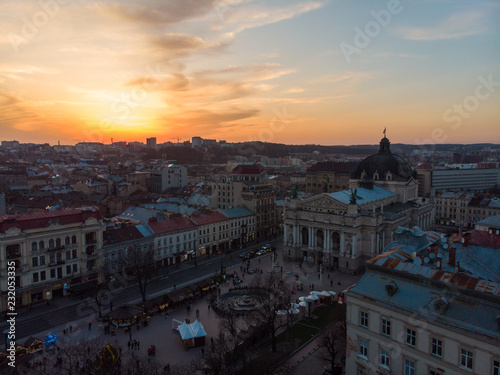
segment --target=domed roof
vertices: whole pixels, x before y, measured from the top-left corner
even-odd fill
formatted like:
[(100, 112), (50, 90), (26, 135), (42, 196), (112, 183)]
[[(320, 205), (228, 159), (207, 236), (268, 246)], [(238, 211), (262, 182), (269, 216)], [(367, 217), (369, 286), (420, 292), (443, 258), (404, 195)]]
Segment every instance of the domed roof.
[(390, 147), (390, 141), (385, 136), (380, 142), (380, 148), (378, 153), (370, 156), (361, 161), (353, 175), (355, 179), (391, 180), (400, 181), (406, 181), (413, 177), (415, 179), (415, 173), (407, 160), (391, 152)]

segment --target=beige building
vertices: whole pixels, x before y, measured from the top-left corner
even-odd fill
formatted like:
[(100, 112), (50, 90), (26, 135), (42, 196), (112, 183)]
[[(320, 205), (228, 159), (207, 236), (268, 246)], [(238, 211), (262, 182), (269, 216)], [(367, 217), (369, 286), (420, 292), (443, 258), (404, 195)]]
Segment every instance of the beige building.
[(415, 173), (404, 159), (391, 153), (389, 140), (383, 137), (379, 153), (368, 157), (359, 164), (349, 184), (352, 189), (330, 193), (324, 193), (304, 200), (292, 199), (285, 209), (284, 220), (284, 250), (289, 259), (317, 264), (317, 266), (338, 268), (342, 271), (353, 273), (363, 269), (366, 261), (380, 252), (390, 242), (394, 239), (394, 232), (400, 226), (418, 226), (424, 229), (430, 229), (433, 223), (433, 204), (427, 199), (417, 197), (418, 184), (414, 178)]
[(453, 243), (435, 232), (424, 232), (417, 228), (412, 229), (401, 228), (397, 230), (396, 240), (387, 246), (384, 252), (369, 261), (365, 273), (358, 283), (347, 291), (345, 301), (347, 308), (347, 337), (346, 374), (366, 375), (391, 374), (416, 375), (431, 375), (500, 374), (500, 333), (499, 329), (500, 283), (498, 249), (472, 245), (465, 237), (462, 243)]
[(220, 209), (228, 209), (243, 206), (255, 213), (256, 217), (256, 237), (258, 238), (277, 233), (280, 222), (276, 212), (275, 195), (272, 185), (266, 183), (266, 172), (263, 166), (257, 163), (251, 164), (240, 164), (233, 169), (231, 175), (212, 182), (212, 207)]
[[(99, 211), (94, 208), (78, 208), (18, 215), (8, 215), (0, 218), (0, 259), (1, 273), (0, 284), (2, 292), (7, 290), (7, 265), (14, 261), (16, 269), (16, 306), (20, 307), (52, 299), (58, 295), (62, 296), (72, 291), (77, 292), (83, 289), (92, 287), (103, 281), (102, 274), (102, 223)], [(7, 294), (2, 293), (1, 304), (2, 312), (7, 308)]]

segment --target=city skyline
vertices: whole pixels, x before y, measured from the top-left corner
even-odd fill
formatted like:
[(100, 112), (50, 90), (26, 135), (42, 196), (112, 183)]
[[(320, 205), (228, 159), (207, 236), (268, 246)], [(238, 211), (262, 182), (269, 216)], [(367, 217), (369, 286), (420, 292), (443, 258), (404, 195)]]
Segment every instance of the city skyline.
[(500, 69), (499, 65), (500, 4), (490, 1), (378, 1), (374, 2), (350, 1), (256, 1), (248, 0), (143, 2), (74, 0), (18, 1), (6, 0), (0, 6), (0, 55), (0, 121), (3, 139), (15, 139), (24, 143), (73, 144), (79, 142), (144, 141), (148, 137), (157, 137), (158, 143), (190, 140), (194, 136), (238, 142), (253, 141), (293, 144), (318, 144), (329, 145), (374, 144), (387, 126), (387, 135), (393, 142), (412, 144), (445, 143), (498, 143)]

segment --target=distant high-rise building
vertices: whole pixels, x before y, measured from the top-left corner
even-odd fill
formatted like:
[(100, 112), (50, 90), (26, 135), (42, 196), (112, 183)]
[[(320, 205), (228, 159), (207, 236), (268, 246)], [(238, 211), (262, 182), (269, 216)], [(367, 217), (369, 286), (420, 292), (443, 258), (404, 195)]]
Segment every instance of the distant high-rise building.
[(156, 137), (151, 137), (146, 139), (147, 143), (147, 148), (150, 149), (156, 149), (157, 144), (157, 140)]

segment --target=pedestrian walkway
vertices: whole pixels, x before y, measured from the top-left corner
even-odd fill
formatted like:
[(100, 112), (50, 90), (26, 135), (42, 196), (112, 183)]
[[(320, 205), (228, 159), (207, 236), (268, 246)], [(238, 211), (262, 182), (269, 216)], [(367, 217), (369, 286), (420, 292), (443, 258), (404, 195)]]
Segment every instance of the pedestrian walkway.
[[(85, 319), (75, 323), (74, 332), (70, 335), (64, 334), (63, 330), (68, 329), (67, 324), (41, 333), (40, 337), (50, 332), (54, 332), (61, 336), (62, 343), (67, 342), (75, 337), (87, 340), (98, 337), (116, 346), (122, 351), (123, 361), (127, 361), (127, 356), (132, 356), (132, 349), (128, 349), (128, 341), (133, 340), (140, 342), (140, 348), (134, 350), (134, 357), (148, 358), (148, 349), (152, 344), (156, 347), (155, 356), (150, 357), (150, 361), (160, 361), (165, 364), (174, 365), (190, 361), (202, 355), (201, 347), (186, 350), (179, 335), (172, 330), (172, 320), (183, 321), (187, 318), (192, 322), (197, 318), (207, 332), (206, 345), (210, 344), (211, 338), (217, 338), (219, 331), (219, 317), (213, 310), (208, 308), (207, 297), (202, 299), (194, 300), (189, 312), (185, 307), (181, 307), (171, 312), (168, 317), (157, 315), (151, 316), (149, 325), (138, 330), (134, 326), (130, 332), (126, 332), (122, 329), (116, 329), (116, 336), (107, 335), (103, 324), (97, 321), (93, 321), (91, 327)], [(270, 253), (257, 259), (255, 258), (250, 261), (250, 269), (257, 267), (261, 268), (264, 272), (280, 272), (291, 290), (296, 280), (295, 275), (299, 275), (299, 279), (304, 284), (304, 289), (292, 295), (292, 299), (308, 295), (313, 286), (316, 291), (332, 290), (338, 293), (356, 282), (360, 276), (348, 275), (334, 272), (318, 275), (315, 268), (304, 265), (300, 266), (293, 262), (284, 261), (280, 253), (274, 262)], [(243, 286), (248, 285), (254, 277), (260, 277), (260, 273), (254, 274), (245, 274)], [(221, 293), (225, 293), (234, 286), (229, 282), (220, 284)], [(227, 269), (228, 273), (238, 272), (241, 276), (240, 264)], [(315, 356), (309, 356), (308, 361), (319, 361)], [(300, 365), (298, 359), (293, 365)], [(279, 263), (279, 267), (273, 267), (275, 263)], [(186, 285), (178, 285), (178, 289)], [(55, 359), (51, 358), (51, 362), (55, 363)], [(316, 364), (322, 368), (323, 364)]]

